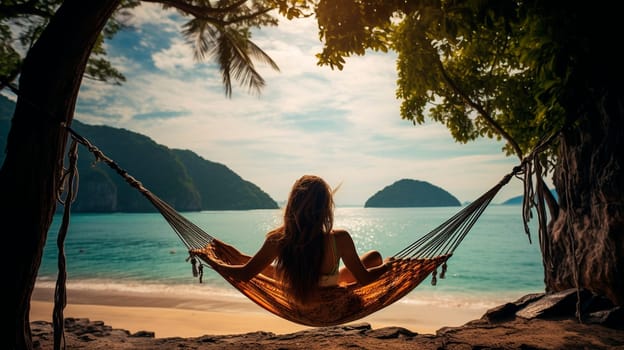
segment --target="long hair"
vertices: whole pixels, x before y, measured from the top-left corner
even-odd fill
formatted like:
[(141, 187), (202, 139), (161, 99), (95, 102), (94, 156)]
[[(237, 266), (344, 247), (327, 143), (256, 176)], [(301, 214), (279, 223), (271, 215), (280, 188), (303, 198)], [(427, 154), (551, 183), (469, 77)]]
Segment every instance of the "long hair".
[(334, 205), (332, 191), (326, 182), (318, 176), (310, 175), (304, 175), (294, 183), (285, 208), (283, 226), (270, 232), (269, 235), (279, 239), (281, 251), (277, 259), (277, 271), (285, 285), (294, 299), (300, 302), (305, 302), (317, 291), (319, 282), (321, 265), (324, 254), (323, 235), (331, 232), (334, 219), (333, 215)]

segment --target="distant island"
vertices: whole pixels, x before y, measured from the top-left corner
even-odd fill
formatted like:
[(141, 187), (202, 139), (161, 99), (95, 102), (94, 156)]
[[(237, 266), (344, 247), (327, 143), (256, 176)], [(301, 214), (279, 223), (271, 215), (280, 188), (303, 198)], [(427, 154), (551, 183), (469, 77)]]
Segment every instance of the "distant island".
[(366, 201), (364, 207), (392, 208), (393, 207), (429, 207), (460, 206), (460, 201), (455, 197), (445, 190), (427, 182), (410, 179), (402, 179), (384, 188), (376, 193)]
[[(71, 128), (86, 138), (148, 189), (179, 211), (222, 210), (279, 209), (277, 202), (253, 183), (245, 180), (224, 165), (206, 160), (189, 150), (170, 149), (141, 134), (113, 127), (88, 125), (73, 119)], [(79, 179), (77, 197), (71, 208), (75, 212), (152, 212), (156, 210), (150, 202), (135, 189), (128, 185), (123, 178), (102, 162), (94, 163), (94, 156), (84, 147), (79, 147), (78, 164)], [(0, 147), (5, 148), (15, 103), (4, 96), (0, 95)], [(5, 153), (0, 151), (0, 165), (4, 161)]]
[[(522, 204), (523, 199), (524, 197), (523, 195), (519, 195), (511, 198), (501, 203), (501, 205), (515, 205)], [(551, 189), (551, 192), (555, 198), (556, 200), (558, 197), (557, 193), (555, 189)]]

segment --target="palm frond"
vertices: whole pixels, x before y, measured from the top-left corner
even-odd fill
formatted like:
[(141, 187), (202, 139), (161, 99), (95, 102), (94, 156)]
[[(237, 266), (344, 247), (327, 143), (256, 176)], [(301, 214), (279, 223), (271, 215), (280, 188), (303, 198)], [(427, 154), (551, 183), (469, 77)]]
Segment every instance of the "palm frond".
[[(248, 39), (248, 36), (237, 30), (224, 28), (220, 33), (218, 40), (218, 48), (215, 52), (219, 56), (218, 60), (221, 66), (221, 70), (224, 77), (224, 82), (231, 82), (230, 77), (232, 76), (243, 86), (247, 86), (248, 90), (258, 95), (265, 84), (265, 80), (258, 72), (251, 57), (255, 57), (268, 64), (274, 69), (279, 70), (277, 64), (267, 55)], [(231, 86), (226, 87), (226, 96), (231, 97)]]
[(183, 33), (193, 48), (194, 58), (198, 61), (202, 61), (208, 57), (213, 58), (219, 66), (227, 98), (232, 96), (232, 77), (243, 86), (247, 86), (248, 90), (255, 94), (259, 94), (261, 90), (265, 85), (265, 81), (255, 68), (254, 60), (268, 65), (273, 69), (279, 71), (278, 64), (258, 46), (249, 39), (248, 28), (236, 28), (232, 26), (220, 26), (200, 18), (195, 18), (185, 24)]

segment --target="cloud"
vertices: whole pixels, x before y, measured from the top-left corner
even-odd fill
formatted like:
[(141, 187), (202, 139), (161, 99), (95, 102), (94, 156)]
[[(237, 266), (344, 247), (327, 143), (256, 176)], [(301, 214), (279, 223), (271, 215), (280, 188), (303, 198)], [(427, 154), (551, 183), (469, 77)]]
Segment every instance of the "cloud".
[(154, 111), (156, 112), (151, 112), (139, 114), (133, 116), (134, 119), (139, 120), (143, 119), (146, 120), (163, 119), (174, 118), (186, 115), (189, 112), (185, 111)]
[[(416, 126), (400, 117), (400, 102), (396, 98), (396, 55), (370, 52), (363, 56), (349, 57), (343, 71), (318, 66), (314, 55), (322, 49), (314, 19), (281, 21), (279, 26), (255, 31), (252, 38), (280, 67), (279, 73), (260, 63), (256, 67), (266, 80), (266, 85), (259, 96), (250, 95), (246, 89), (235, 84), (232, 99), (226, 99), (219, 71), (211, 61), (195, 62), (190, 46), (179, 32), (185, 20), (173, 11), (165, 11), (151, 4), (143, 4), (136, 10), (133, 22), (134, 30), (119, 35), (107, 44), (111, 59), (129, 80), (120, 88), (85, 81), (80, 93), (76, 118), (84, 122), (121, 127), (144, 134), (169, 147), (192, 150), (206, 159), (224, 164), (245, 179), (258, 185), (276, 200), (284, 200), (293, 182), (303, 174), (312, 173), (322, 176), (333, 185), (343, 184), (336, 196), (338, 205), (361, 205), (377, 191), (402, 178), (423, 180), (444, 188), (462, 201), (472, 201), (499, 181), (518, 162), (503, 155), (500, 141), (482, 140), (464, 145), (456, 143), (444, 126), (431, 122)], [(522, 193), (519, 184), (512, 184), (508, 198)]]
[(152, 57), (156, 67), (164, 71), (178, 69), (192, 69), (196, 64), (193, 51), (189, 44), (180, 40), (174, 40), (168, 48), (154, 53)]

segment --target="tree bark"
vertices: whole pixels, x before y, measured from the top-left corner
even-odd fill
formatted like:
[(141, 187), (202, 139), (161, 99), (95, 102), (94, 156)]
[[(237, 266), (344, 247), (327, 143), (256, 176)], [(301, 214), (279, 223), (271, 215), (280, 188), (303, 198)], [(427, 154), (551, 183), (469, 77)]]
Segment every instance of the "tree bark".
[(555, 187), (560, 197), (561, 211), (553, 223), (551, 234), (547, 238), (551, 250), (550, 254), (544, 254), (546, 292), (554, 292), (579, 287), (607, 297), (617, 305), (624, 305), (624, 200), (622, 196), (624, 189), (624, 93), (619, 87), (599, 92), (583, 90), (587, 103), (570, 109), (582, 116), (575, 128), (565, 131), (560, 141), (560, 159), (553, 178)]
[(0, 313), (3, 319), (2, 338), (6, 349), (32, 349), (29, 313), (30, 302), (42, 256), (44, 246), (56, 206), (56, 197), (59, 189), (67, 135), (63, 125), (71, 123), (82, 76), (92, 48), (101, 30), (118, 4), (120, 0), (68, 0), (63, 3), (25, 59), (19, 82), (19, 94), (7, 143), (5, 161), (0, 171), (0, 191), (2, 200), (0, 206), (0, 221), (4, 230), (4, 236), (16, 250), (11, 254), (3, 254), (8, 275), (5, 279), (5, 294), (2, 300), (5, 312)]

